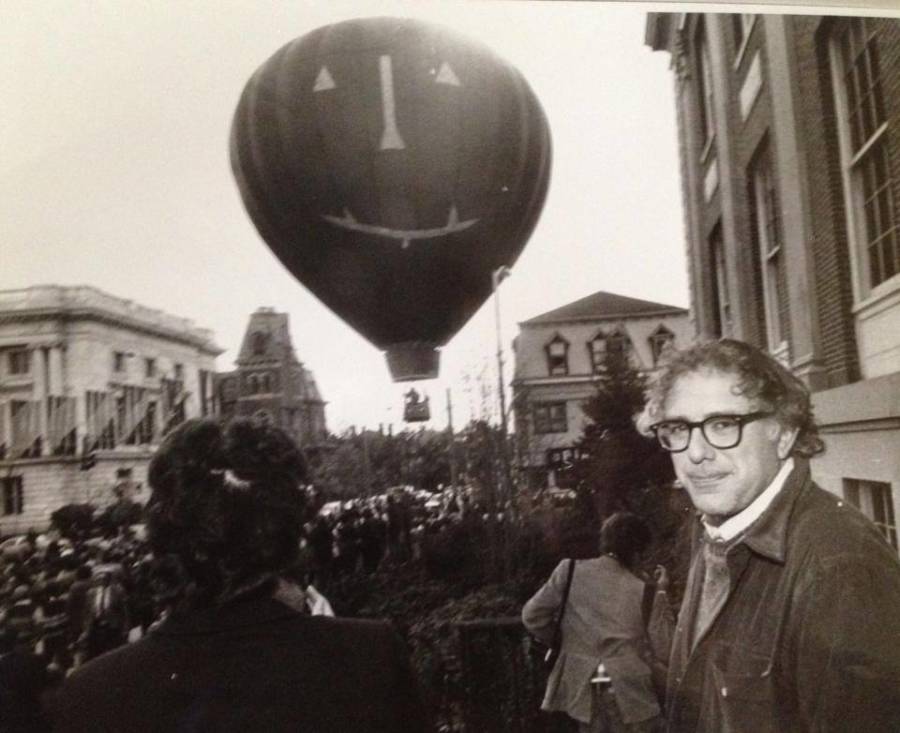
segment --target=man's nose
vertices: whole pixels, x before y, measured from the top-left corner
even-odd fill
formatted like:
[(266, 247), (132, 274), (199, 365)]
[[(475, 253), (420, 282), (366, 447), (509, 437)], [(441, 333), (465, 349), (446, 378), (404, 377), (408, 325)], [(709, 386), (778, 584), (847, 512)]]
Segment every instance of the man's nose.
[(700, 426), (694, 426), (691, 429), (687, 451), (688, 458), (694, 463), (699, 463), (704, 460), (708, 460), (714, 457), (714, 450), (707, 441)]

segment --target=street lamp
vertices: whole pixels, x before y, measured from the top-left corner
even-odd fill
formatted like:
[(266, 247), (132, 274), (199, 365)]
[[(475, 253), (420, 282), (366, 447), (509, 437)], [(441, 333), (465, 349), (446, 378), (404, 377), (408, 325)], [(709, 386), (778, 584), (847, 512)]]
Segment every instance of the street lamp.
[(502, 345), (499, 288), (500, 283), (511, 274), (511, 269), (507, 266), (502, 266), (492, 271), (492, 284), (495, 312), (495, 323), (497, 347), (497, 362), (500, 416), (502, 434), (505, 440), (507, 429), (505, 387), (503, 373), (503, 350)]
[(492, 271), (492, 285), (495, 310), (495, 321), (497, 345), (497, 364), (501, 433), (501, 456), (503, 467), (503, 477), (506, 489), (504, 498), (509, 499), (512, 493), (512, 478), (508, 450), (507, 419), (506, 410), (505, 387), (503, 372), (503, 354), (499, 294), (499, 286), (502, 281), (511, 274), (511, 269), (507, 266), (502, 266)]

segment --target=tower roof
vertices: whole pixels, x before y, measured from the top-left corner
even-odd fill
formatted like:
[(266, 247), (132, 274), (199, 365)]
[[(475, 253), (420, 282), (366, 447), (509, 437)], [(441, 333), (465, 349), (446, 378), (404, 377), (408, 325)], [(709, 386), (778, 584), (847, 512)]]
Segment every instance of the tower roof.
[(240, 366), (271, 362), (297, 361), (290, 336), (288, 314), (276, 312), (273, 308), (259, 308), (251, 315), (236, 362)]

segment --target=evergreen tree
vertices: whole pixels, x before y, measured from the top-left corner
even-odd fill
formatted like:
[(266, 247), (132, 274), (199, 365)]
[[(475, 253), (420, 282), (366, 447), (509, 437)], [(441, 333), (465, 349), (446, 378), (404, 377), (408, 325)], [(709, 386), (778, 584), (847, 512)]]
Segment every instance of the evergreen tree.
[(653, 523), (669, 513), (668, 492), (663, 487), (671, 483), (673, 476), (670, 459), (653, 438), (644, 437), (635, 427), (633, 418), (644, 408), (646, 377), (632, 365), (626, 351), (612, 350), (607, 352), (596, 392), (582, 408), (590, 421), (577, 445), (580, 456), (573, 469), (579, 495), (593, 509), (593, 519), (597, 526), (612, 512), (625, 509), (644, 515)]

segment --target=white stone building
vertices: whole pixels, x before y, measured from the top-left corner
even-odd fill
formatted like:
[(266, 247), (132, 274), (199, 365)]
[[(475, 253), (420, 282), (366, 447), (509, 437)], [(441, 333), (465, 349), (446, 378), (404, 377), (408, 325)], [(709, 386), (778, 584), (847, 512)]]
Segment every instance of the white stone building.
[(671, 345), (680, 348), (688, 344), (693, 334), (687, 310), (601, 291), (520, 323), (519, 332), (514, 342), (515, 362), (513, 401), (519, 458), (528, 475), (531, 486), (557, 485), (565, 466), (575, 458), (576, 444), (582, 435), (586, 420), (581, 406), (595, 393), (606, 353), (614, 349), (628, 353), (634, 366), (648, 374), (655, 369), (663, 349)]
[(157, 443), (166, 430), (188, 417), (213, 414), (213, 378), (216, 356), (222, 352), (207, 329), (198, 328), (190, 321), (118, 298), (91, 287), (47, 285), (0, 292), (0, 536), (45, 527), (53, 510), (68, 503), (90, 502), (101, 505), (113, 500), (113, 488), (118, 485), (140, 500), (146, 497), (146, 467)]

